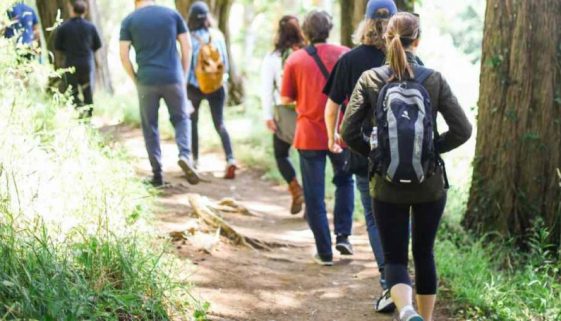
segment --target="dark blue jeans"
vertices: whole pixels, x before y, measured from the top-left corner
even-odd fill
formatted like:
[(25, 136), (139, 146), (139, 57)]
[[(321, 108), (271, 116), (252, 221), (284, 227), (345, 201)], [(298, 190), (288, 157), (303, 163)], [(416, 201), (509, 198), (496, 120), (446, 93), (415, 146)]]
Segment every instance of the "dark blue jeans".
[(369, 241), (373, 252), (381, 275), (380, 282), (382, 288), (386, 289), (386, 285), (384, 272), (385, 262), (383, 249), (379, 232), (377, 226), (372, 207), (372, 200), (369, 186), (370, 184), (368, 176), (363, 176), (355, 175), (357, 188), (360, 193), (361, 202), (363, 206)]
[(215, 92), (208, 94), (202, 93), (199, 88), (189, 85), (187, 89), (188, 96), (194, 107), (194, 111), (191, 116), (192, 122), (192, 138), (193, 156), (195, 160), (198, 160), (199, 152), (198, 122), (199, 116), (199, 109), (201, 104), (204, 99), (208, 101), (214, 126), (216, 131), (219, 135), (225, 152), (227, 161), (234, 161), (234, 157), (230, 137), (224, 123), (224, 117), (223, 115), (225, 104), (226, 95), (224, 86)]
[(290, 184), (296, 176), (295, 170), (290, 159), (290, 152), (291, 144), (285, 142), (277, 137), (277, 135), (273, 135), (273, 148), (277, 166), (282, 176), (286, 182)]
[(333, 183), (336, 187), (335, 196), (334, 221), (335, 235), (340, 236), (347, 236), (351, 235), (353, 219), (352, 217), (354, 208), (354, 184), (352, 175), (343, 170), (345, 159), (344, 154), (334, 154), (330, 152), (322, 150), (299, 150), (303, 185), (307, 216), (308, 223), (314, 235), (318, 254), (324, 259), (332, 259), (332, 243), (325, 201), (325, 173), (327, 157), (331, 161), (334, 173)]
[(175, 130), (175, 137), (179, 152), (179, 157), (191, 158), (191, 121), (187, 112), (187, 101), (186, 92), (184, 84), (175, 84), (155, 86), (151, 86), (137, 85), (140, 105), (140, 111), (142, 127), (145, 143), (154, 176), (161, 176), (162, 174), (160, 139), (158, 127), (158, 112), (160, 104), (160, 100), (163, 98), (167, 106), (171, 122)]

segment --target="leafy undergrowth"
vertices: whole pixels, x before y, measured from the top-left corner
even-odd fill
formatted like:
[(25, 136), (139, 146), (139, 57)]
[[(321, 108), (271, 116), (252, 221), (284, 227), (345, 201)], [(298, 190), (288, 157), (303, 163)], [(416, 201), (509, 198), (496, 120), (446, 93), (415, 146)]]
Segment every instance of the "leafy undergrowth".
[(468, 321), (502, 321), (506, 320), (527, 321), (561, 321), (561, 263), (547, 242), (547, 230), (543, 225), (538, 223), (533, 230), (529, 250), (522, 252), (510, 241), (501, 241), (497, 236), (490, 236), (479, 239), (467, 234), (457, 223), (445, 222), (436, 245), (436, 251), (439, 273), (443, 281), (442, 288), (445, 295), (453, 303), (456, 316)]
[(203, 320), (206, 308), (200, 305), (190, 296), (188, 283), (174, 272), (177, 264), (186, 264), (166, 253), (166, 244), (157, 241), (150, 223), (151, 192), (137, 179), (125, 155), (109, 148), (95, 131), (77, 120), (77, 114), (65, 95), (44, 93), (48, 76), (56, 76), (48, 66), (18, 60), (12, 43), (0, 38), (0, 69), (3, 75), (0, 82), (0, 319), (43, 320), (190, 320), (194, 314)]

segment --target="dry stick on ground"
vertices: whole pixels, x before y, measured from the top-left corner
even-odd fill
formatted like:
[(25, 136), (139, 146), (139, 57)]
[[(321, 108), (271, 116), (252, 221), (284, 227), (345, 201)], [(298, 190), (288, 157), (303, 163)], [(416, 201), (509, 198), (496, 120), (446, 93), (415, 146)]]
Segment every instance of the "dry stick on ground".
[(236, 231), (234, 227), (233, 227), (217, 214), (213, 210), (201, 196), (197, 194), (188, 194), (187, 196), (190, 204), (194, 211), (194, 214), (201, 219), (207, 224), (213, 227), (220, 229), (220, 234), (225, 237), (234, 242), (234, 244), (244, 246), (258, 250), (270, 250), (274, 247), (288, 247), (290, 244), (271, 242), (267, 242), (245, 236)]

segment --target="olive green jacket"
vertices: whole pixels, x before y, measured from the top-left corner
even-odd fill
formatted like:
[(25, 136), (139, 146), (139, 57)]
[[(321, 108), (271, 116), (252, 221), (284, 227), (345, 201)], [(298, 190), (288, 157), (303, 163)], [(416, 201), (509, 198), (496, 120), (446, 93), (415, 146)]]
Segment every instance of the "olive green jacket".
[[(361, 124), (368, 116), (372, 126), (377, 126), (373, 111), (376, 107), (379, 93), (385, 84), (380, 67), (364, 72), (359, 80), (349, 101), (342, 123), (341, 133), (343, 139), (352, 150), (366, 156), (370, 154), (370, 146), (363, 136)], [(440, 73), (436, 71), (422, 83), (429, 93), (434, 115), (438, 112), (442, 115), (449, 128), (447, 132), (441, 133), (439, 139), (435, 143), (438, 152), (442, 154), (460, 146), (470, 138), (472, 131), (472, 127), (464, 112), (446, 81)], [(412, 204), (436, 201), (444, 196), (446, 192), (444, 186), (442, 171), (438, 169), (436, 174), (426, 179), (423, 183), (416, 185), (399, 185), (388, 181), (376, 174), (371, 178), (371, 196), (378, 201), (401, 204)], [(413, 63), (415, 58), (412, 54), (408, 54), (408, 59)]]

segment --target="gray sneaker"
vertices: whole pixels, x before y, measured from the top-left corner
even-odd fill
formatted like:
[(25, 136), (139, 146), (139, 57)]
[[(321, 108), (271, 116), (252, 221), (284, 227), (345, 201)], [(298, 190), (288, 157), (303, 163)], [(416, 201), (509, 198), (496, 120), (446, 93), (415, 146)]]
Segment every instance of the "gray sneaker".
[(190, 160), (185, 157), (180, 157), (178, 161), (178, 164), (185, 174), (187, 180), (190, 184), (195, 185), (199, 183), (200, 182), (200, 178), (194, 167), (192, 165), (190, 161)]
[(409, 310), (405, 312), (405, 314), (400, 319), (400, 321), (424, 321), (424, 320), (418, 313), (413, 310)]

